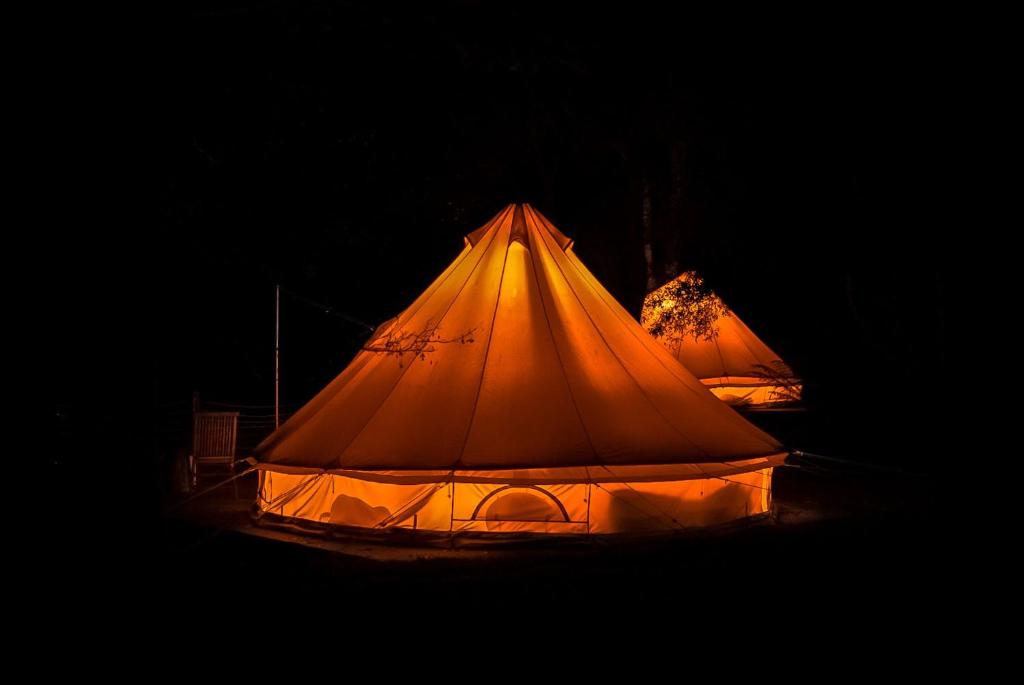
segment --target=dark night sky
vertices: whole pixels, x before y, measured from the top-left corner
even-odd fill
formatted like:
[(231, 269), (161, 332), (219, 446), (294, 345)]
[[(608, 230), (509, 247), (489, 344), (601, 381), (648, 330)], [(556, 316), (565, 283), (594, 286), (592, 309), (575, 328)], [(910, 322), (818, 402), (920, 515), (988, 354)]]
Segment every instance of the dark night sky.
[[(943, 163), (941, 127), (933, 115), (939, 85), (952, 67), (939, 57), (925, 18), (887, 13), (735, 16), (705, 12), (668, 13), (663, 4), (624, 3), (617, 10), (515, 3), (223, 3), (141, 17), (128, 38), (140, 58), (118, 59), (118, 116), (96, 118), (122, 134), (104, 154), (130, 180), (97, 193), (110, 224), (98, 219), (72, 236), (54, 264), (76, 344), (59, 355), (55, 387), (61, 460), (84, 438), (108, 442), (125, 431), (150, 452), (153, 413), (163, 404), (188, 400), (194, 388), (210, 399), (261, 404), (272, 401), (273, 283), (375, 325), (403, 308), (460, 250), (462, 237), (511, 201), (530, 201), (576, 241), (577, 254), (627, 307), (637, 312), (645, 284), (641, 212), (643, 183), (650, 185), (655, 259), (701, 270), (715, 289), (807, 380), (807, 397), (835, 451), (920, 465), (944, 440), (930, 430), (946, 369), (946, 271), (939, 235), (942, 210), (928, 192)], [(340, 371), (366, 336), (360, 328), (287, 296), (283, 297), (283, 402), (299, 404)], [(80, 107), (98, 94), (75, 78)]]

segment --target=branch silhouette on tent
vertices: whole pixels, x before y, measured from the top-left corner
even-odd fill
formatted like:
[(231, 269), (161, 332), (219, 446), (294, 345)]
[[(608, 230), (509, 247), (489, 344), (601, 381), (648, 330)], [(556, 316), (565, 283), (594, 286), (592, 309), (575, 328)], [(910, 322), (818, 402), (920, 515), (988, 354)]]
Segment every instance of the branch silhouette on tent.
[(764, 364), (756, 364), (751, 372), (751, 376), (762, 380), (764, 385), (773, 387), (769, 397), (771, 401), (793, 403), (799, 402), (802, 394), (802, 381), (794, 378), (792, 370), (782, 360), (774, 360), (770, 365)]
[(418, 331), (390, 330), (383, 336), (377, 338), (361, 348), (366, 351), (397, 356), (401, 365), (404, 361), (405, 355), (410, 354), (422, 360), (426, 360), (428, 355), (437, 350), (437, 345), (448, 344), (467, 344), (475, 342), (473, 336), (475, 328), (451, 337), (444, 337), (439, 333), (440, 325), (429, 321), (424, 328)]

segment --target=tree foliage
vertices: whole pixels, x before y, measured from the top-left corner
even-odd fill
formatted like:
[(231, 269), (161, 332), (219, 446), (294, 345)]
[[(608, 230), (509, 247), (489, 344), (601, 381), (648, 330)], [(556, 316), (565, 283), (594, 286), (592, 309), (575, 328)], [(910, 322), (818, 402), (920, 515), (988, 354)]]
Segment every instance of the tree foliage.
[(641, 323), (654, 336), (676, 344), (680, 343), (689, 335), (695, 340), (713, 341), (718, 335), (717, 321), (722, 317), (729, 316), (729, 311), (720, 298), (694, 272), (687, 272), (680, 277), (651, 292), (646, 298)]

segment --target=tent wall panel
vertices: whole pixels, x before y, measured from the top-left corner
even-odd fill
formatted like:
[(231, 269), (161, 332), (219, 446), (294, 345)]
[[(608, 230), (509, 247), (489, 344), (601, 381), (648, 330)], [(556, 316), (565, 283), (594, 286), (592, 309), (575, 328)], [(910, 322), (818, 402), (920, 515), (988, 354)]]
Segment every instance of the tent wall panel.
[(579, 483), (532, 486), (486, 483), (443, 482), (413, 485), (381, 483), (327, 473), (300, 475), (264, 471), (259, 494), (260, 512), (318, 523), (374, 529), (402, 528), (438, 532), (526, 532), (572, 534), (605, 534), (678, 530), (720, 524), (770, 511), (771, 467), (723, 477), (664, 482)]

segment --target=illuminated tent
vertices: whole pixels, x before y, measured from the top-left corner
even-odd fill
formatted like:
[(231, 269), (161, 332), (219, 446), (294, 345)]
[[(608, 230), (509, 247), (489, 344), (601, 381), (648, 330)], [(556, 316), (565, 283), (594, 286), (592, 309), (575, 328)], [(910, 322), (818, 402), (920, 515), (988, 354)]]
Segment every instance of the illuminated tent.
[[(686, 272), (647, 295), (641, 317), (641, 324), (672, 353), (679, 361), (717, 396), (728, 404), (762, 406), (799, 401), (802, 389), (801, 383), (782, 359), (751, 331), (749, 327), (712, 292), (705, 288), (701, 279), (694, 272)], [(688, 325), (700, 322), (696, 327)]]
[(372, 529), (412, 529), (446, 534), (545, 533), (591, 534), (669, 530), (718, 523), (768, 511), (772, 468), (786, 457), (780, 444), (716, 399), (622, 308), (573, 254), (571, 241), (528, 205), (508, 206), (483, 227), (466, 236), (465, 247), (451, 265), (400, 315), (381, 326), (343, 372), (256, 449), (260, 477), (258, 513), (266, 519)]

